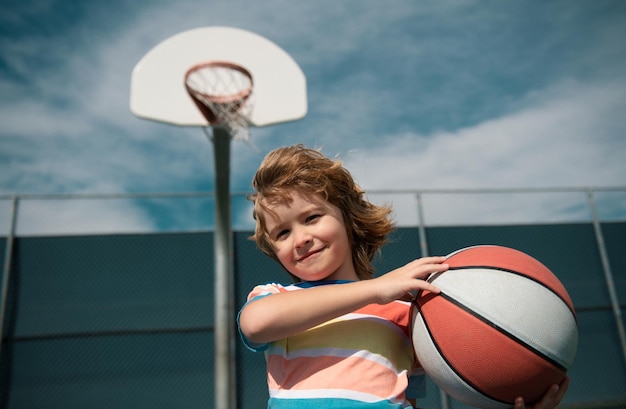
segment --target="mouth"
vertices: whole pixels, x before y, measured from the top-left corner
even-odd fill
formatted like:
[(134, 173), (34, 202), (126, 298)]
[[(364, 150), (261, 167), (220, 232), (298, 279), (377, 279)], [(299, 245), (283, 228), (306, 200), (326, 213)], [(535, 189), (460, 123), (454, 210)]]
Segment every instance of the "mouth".
[(301, 262), (306, 260), (319, 253), (324, 249), (322, 248), (323, 249), (319, 249), (307, 252), (307, 253), (301, 256), (296, 259), (297, 262)]

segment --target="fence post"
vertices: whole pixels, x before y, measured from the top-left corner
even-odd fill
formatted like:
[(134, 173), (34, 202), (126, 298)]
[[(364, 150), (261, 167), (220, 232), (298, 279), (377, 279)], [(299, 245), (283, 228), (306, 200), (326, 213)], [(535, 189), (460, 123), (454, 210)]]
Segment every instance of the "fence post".
[(418, 228), (419, 238), (420, 244), (421, 256), (424, 257), (428, 256), (428, 246), (425, 228), (425, 220), (424, 216), (422, 194), (417, 191), (416, 197), (418, 216)]
[(8, 297), (8, 288), (11, 269), (13, 249), (13, 244), (16, 227), (16, 217), (18, 201), (18, 196), (13, 196), (12, 201), (10, 219), (10, 225), (6, 240), (5, 249), (5, 253), (2, 277), (0, 312), (0, 355), (1, 357), (4, 335), (6, 306)]
[(607, 254), (602, 231), (595, 203), (593, 192), (591, 189), (587, 189), (588, 202), (591, 210), (594, 230), (601, 260), (612, 307), (621, 344), (622, 351), (625, 362), (626, 362), (626, 332), (624, 328), (620, 306), (617, 294), (615, 288), (614, 281), (609, 259)]

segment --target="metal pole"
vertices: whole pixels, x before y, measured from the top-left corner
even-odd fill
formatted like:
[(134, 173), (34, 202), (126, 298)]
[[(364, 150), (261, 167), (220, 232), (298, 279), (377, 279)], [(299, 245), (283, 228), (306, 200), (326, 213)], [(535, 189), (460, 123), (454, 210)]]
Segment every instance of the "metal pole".
[(3, 330), (5, 327), (5, 320), (6, 306), (8, 298), (8, 287), (11, 270), (14, 237), (16, 228), (16, 217), (18, 201), (17, 195), (12, 198), (10, 226), (6, 239), (4, 262), (2, 280), (0, 311), (0, 358), (2, 355), (2, 348), (4, 335)]
[(428, 247), (426, 234), (425, 229), (425, 221), (423, 209), (423, 205), (422, 196), (420, 193), (416, 193), (416, 198), (418, 214), (418, 231), (419, 235), (420, 247), (422, 257), (428, 256)]
[[(418, 214), (418, 228), (420, 245), (421, 255), (423, 257), (427, 257), (429, 254), (427, 238), (425, 224), (425, 220), (423, 206), (422, 193), (416, 193), (416, 198)], [(439, 392), (441, 404), (441, 409), (450, 409), (450, 404), (449, 397), (443, 389), (439, 388)]]
[(231, 260), (231, 228), (230, 205), (230, 135), (228, 131), (220, 127), (214, 127), (213, 132), (213, 137), (215, 168), (215, 226), (214, 241), (215, 273), (214, 292), (215, 312), (214, 324), (215, 354), (215, 409), (237, 408), (235, 400), (236, 396), (234, 385), (234, 350), (232, 337), (233, 331), (232, 293), (233, 289), (231, 284), (233, 272)]
[(589, 205), (591, 209), (594, 229), (605, 277), (613, 312), (615, 319), (624, 359), (626, 362), (626, 332), (625, 330), (618, 298), (614, 283), (610, 262), (607, 254), (604, 240), (592, 190), (588, 189), (587, 193)]

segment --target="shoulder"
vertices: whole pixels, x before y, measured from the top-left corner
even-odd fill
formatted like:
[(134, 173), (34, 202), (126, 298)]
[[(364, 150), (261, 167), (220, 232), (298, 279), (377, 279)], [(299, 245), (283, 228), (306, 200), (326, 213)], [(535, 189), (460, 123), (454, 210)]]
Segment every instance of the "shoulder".
[(248, 295), (247, 300), (249, 301), (254, 298), (274, 294), (291, 291), (302, 289), (303, 287), (301, 283), (291, 284), (286, 284), (275, 283), (271, 282), (255, 286)]
[(272, 282), (258, 285), (252, 289), (248, 296), (248, 301), (256, 297), (269, 295), (284, 292), (302, 290), (326, 285), (343, 284), (351, 282), (346, 280), (327, 280), (329, 281), (306, 282), (300, 282), (288, 284), (281, 284)]

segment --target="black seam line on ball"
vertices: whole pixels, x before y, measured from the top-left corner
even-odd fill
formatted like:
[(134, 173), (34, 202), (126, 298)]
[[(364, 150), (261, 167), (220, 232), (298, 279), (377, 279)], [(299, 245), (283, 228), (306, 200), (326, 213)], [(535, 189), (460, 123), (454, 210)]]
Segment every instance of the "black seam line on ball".
[(562, 371), (568, 371), (562, 364), (525, 342), (494, 322), (472, 310), (460, 302), (448, 295), (443, 293), (439, 293), (443, 298), (480, 320), (498, 331), (522, 346), (531, 351)]

